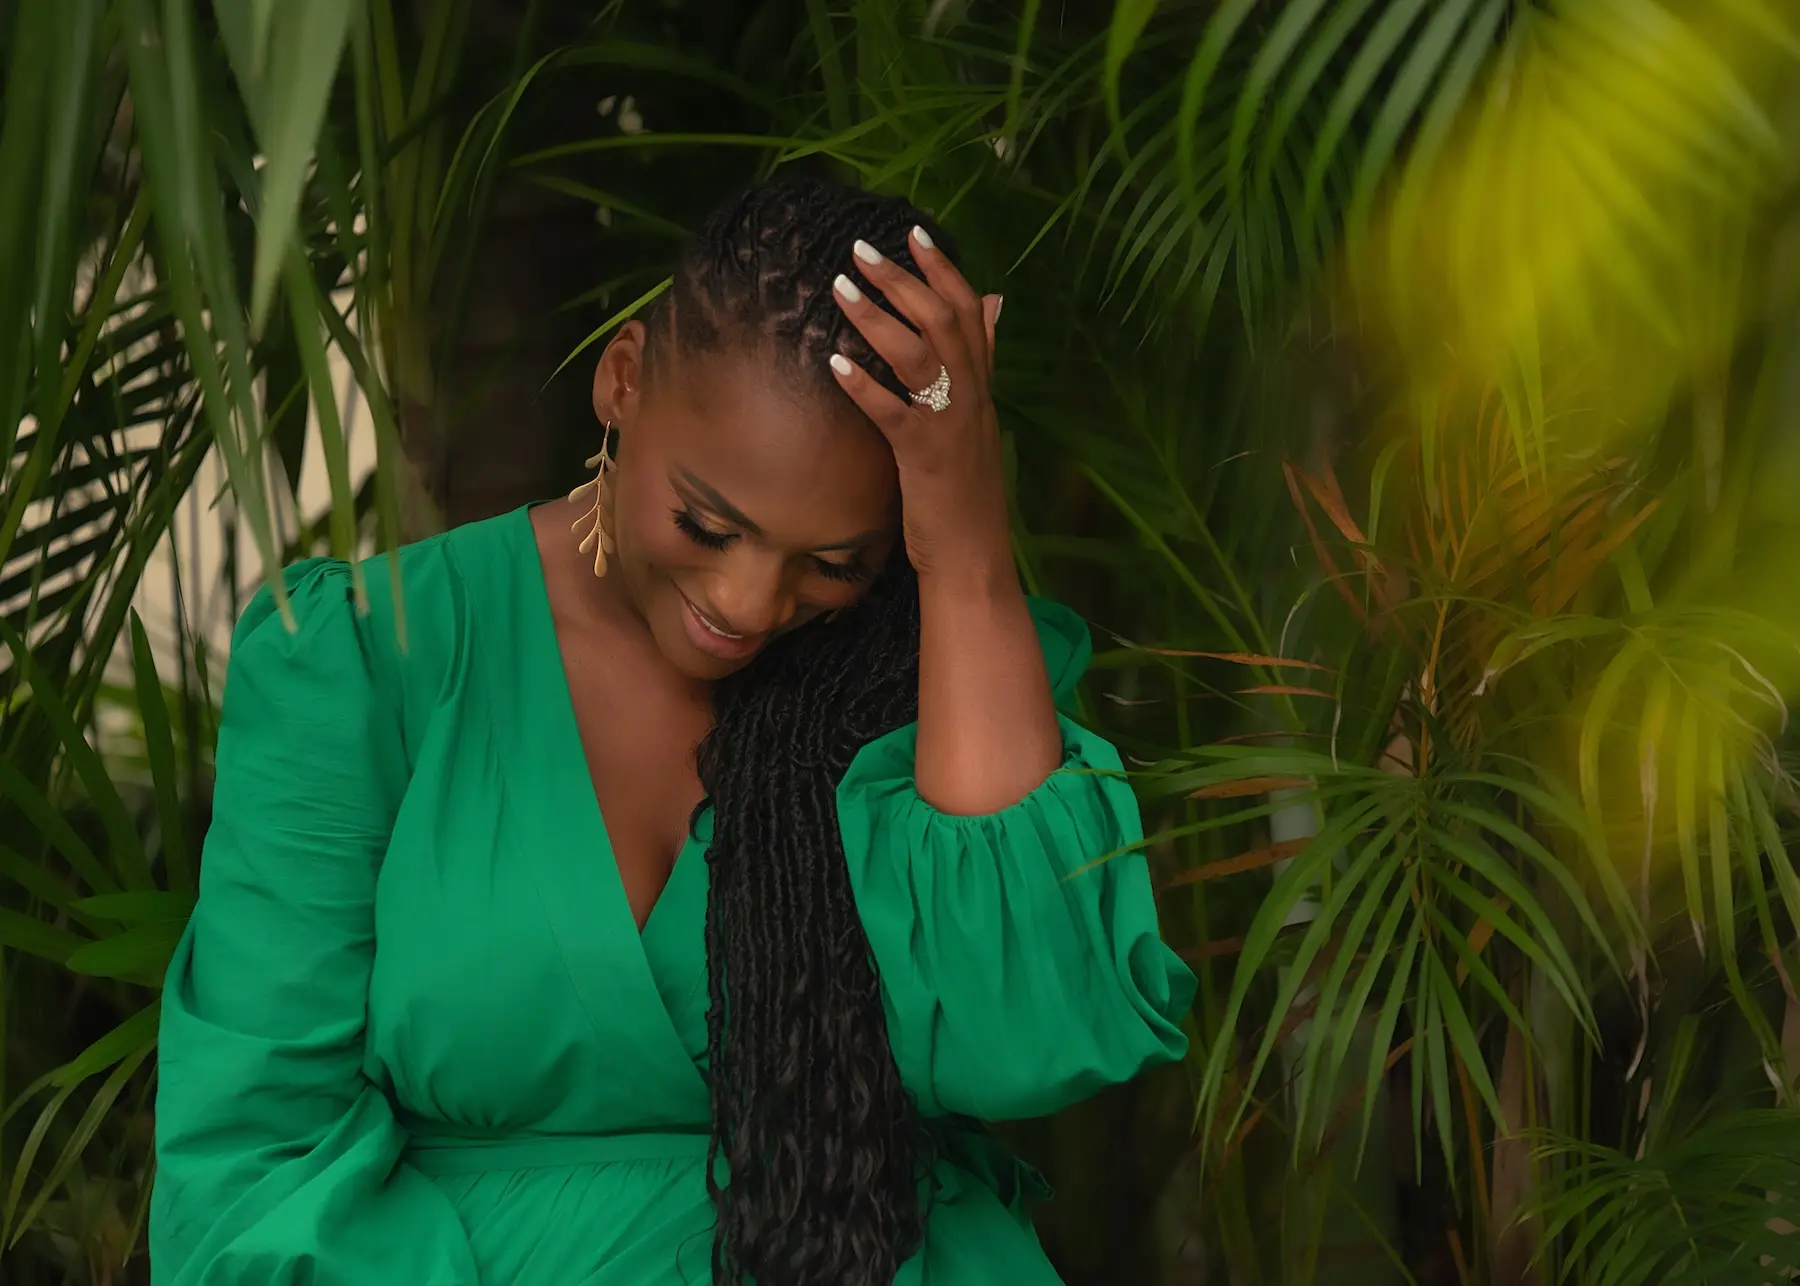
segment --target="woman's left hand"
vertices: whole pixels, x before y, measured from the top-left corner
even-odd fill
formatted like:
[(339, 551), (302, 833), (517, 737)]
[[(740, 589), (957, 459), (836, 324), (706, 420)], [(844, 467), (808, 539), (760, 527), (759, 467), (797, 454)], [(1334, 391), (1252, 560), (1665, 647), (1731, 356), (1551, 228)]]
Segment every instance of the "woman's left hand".
[(869, 299), (846, 274), (836, 278), (835, 296), (846, 315), (910, 390), (928, 390), (942, 373), (948, 378), (948, 404), (943, 410), (899, 397), (841, 354), (830, 361), (836, 380), (890, 441), (898, 465), (908, 556), (922, 579), (1013, 577), (1001, 442), (990, 387), (995, 323), (1000, 310), (1001, 296), (979, 296), (921, 229), (913, 229), (910, 245), (924, 281), (859, 240), (855, 267), (918, 331), (912, 330)]

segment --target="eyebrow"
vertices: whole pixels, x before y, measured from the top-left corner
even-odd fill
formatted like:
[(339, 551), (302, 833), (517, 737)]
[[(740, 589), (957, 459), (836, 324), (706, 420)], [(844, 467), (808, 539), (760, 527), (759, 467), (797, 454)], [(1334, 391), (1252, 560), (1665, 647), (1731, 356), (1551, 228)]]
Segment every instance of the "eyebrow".
[[(757, 524), (703, 479), (685, 468), (678, 468), (678, 478), (710, 509), (718, 515), (752, 535), (760, 537), (766, 534)], [(880, 539), (882, 531), (872, 529), (848, 540), (813, 547), (813, 552), (830, 552), (855, 550), (871, 544)]]
[(680, 479), (711, 509), (719, 515), (753, 535), (760, 536), (765, 534), (758, 525), (709, 484), (685, 468), (677, 470)]

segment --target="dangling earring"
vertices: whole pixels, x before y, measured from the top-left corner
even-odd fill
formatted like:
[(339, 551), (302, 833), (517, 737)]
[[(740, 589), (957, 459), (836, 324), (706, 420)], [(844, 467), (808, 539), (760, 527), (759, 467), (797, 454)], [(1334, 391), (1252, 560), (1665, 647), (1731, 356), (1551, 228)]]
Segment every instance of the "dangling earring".
[(606, 574), (607, 555), (615, 550), (615, 541), (606, 528), (606, 512), (610, 505), (612, 490), (609, 475), (615, 467), (611, 449), (612, 422), (608, 421), (603, 430), (603, 441), (600, 451), (585, 462), (587, 467), (596, 470), (595, 477), (572, 491), (569, 496), (571, 502), (577, 501), (586, 493), (592, 493), (592, 504), (571, 526), (578, 533), (587, 528), (578, 547), (585, 555), (591, 548), (594, 554), (594, 574), (599, 578)]

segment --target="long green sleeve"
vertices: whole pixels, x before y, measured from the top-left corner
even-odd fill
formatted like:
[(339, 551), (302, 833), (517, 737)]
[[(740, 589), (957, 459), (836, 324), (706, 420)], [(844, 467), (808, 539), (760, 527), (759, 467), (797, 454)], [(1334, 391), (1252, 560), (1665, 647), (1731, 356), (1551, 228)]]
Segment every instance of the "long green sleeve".
[(165, 1286), (475, 1286), (477, 1275), (457, 1213), (435, 1185), (399, 1161), (407, 1140), (384, 1093), (365, 1073), (364, 1050), (373, 956), (375, 883), (407, 777), (400, 702), (373, 677), (385, 646), (354, 612), (347, 566), (319, 559), (288, 572), (300, 633), (286, 632), (266, 591), (249, 607), (234, 636), (218, 749), (215, 815), (205, 845), (198, 908), (168, 972), (162, 1022), (157, 1121), (157, 1171), (150, 1226), (153, 1282)]
[[(940, 813), (919, 796), (912, 782), (916, 727), (904, 728), (864, 748), (839, 787), (838, 806), (852, 884), (881, 978), (891, 1040), (903, 1079), (919, 1093), (922, 1110), (1002, 1121), (1046, 1114), (1184, 1054), (1187, 1041), (1178, 1024), (1193, 999), (1194, 976), (1161, 940), (1145, 860), (1134, 847), (1143, 839), (1138, 808), (1113, 746), (1064, 718), (1064, 766), (1021, 802), (993, 816), (961, 817)], [(1032, 608), (1059, 703), (1065, 700), (1091, 655), (1085, 627), (1067, 610), (1034, 601)]]

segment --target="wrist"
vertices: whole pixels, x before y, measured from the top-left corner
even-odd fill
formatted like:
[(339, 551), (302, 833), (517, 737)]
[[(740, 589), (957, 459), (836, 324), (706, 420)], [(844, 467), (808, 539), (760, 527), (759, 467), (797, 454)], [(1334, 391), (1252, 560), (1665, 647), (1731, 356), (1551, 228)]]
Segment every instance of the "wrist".
[(951, 549), (917, 567), (922, 602), (959, 602), (972, 605), (997, 603), (1024, 598), (1010, 545), (1001, 548)]

